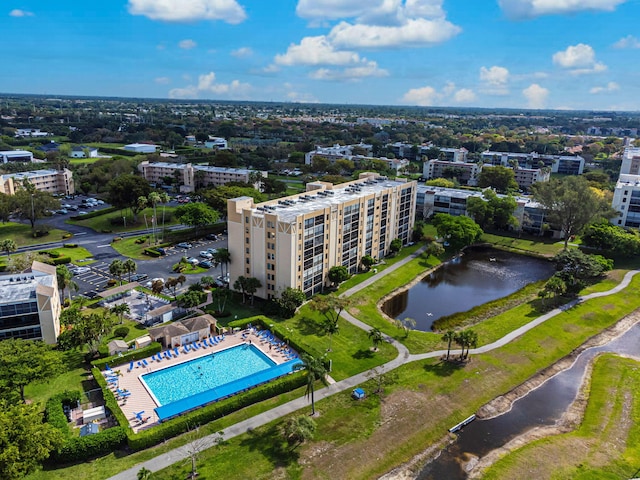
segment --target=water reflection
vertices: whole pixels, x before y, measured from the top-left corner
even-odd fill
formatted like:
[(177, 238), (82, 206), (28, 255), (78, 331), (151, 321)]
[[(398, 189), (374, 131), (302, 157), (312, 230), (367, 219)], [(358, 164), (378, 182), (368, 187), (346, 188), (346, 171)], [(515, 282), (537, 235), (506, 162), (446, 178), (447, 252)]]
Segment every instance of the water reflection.
[(491, 249), (469, 249), (461, 256), (453, 259), (425, 277), (418, 283), (409, 289), (393, 297), (384, 303), (382, 307), (383, 311), (392, 318), (402, 319), (410, 317), (416, 320), (416, 330), (430, 331), (433, 321), (443, 316), (468, 310), (476, 306), (511, 294), (529, 283), (550, 277), (553, 272), (553, 264), (544, 260)]

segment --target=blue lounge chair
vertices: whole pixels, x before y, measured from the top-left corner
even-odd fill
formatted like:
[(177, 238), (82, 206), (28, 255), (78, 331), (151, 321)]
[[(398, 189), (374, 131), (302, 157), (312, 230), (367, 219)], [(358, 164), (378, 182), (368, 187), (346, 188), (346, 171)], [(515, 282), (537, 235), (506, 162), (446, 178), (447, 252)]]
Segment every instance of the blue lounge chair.
[(197, 342), (193, 342), (191, 345), (192, 348), (196, 350), (198, 350), (200, 347)]
[(190, 352), (191, 349), (190, 348), (188, 344), (187, 344), (183, 346), (184, 349), (184, 353), (186, 353)]
[(164, 351), (163, 353), (163, 357), (166, 359), (170, 359), (171, 357), (168, 352), (169, 351)]
[(202, 344), (206, 347), (207, 347), (211, 346), (207, 340), (207, 338), (206, 338), (202, 340)]
[(132, 361), (131, 360), (128, 370), (129, 372), (133, 370), (134, 366), (134, 362)]
[(139, 368), (137, 367), (142, 368), (143, 366), (142, 364), (139, 360), (136, 365), (136, 368)]
[(146, 359), (144, 359), (143, 358), (142, 363), (145, 366), (143, 367), (148, 367), (148, 363)]
[(174, 350), (175, 357), (178, 357), (179, 355), (179, 351), (177, 347), (175, 347)]
[(151, 358), (151, 360), (156, 361), (157, 361), (156, 356), (154, 353)]

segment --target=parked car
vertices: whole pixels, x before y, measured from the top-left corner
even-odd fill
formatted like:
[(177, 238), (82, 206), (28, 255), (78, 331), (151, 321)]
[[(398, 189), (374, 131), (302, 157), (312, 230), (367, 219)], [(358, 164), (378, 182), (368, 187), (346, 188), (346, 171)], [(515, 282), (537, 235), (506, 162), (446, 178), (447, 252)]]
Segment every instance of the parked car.
[(185, 249), (189, 249), (193, 247), (194, 246), (190, 243), (186, 242), (181, 242), (176, 245), (176, 247)]
[(71, 267), (70, 266), (69, 271), (75, 275), (76, 275), (89, 272), (92, 270), (89, 267), (79, 266), (75, 267)]
[(207, 268), (207, 269), (212, 267), (213, 265), (210, 261), (206, 260), (199, 263), (199, 265), (200, 267)]
[(213, 256), (213, 254), (211, 252), (207, 251), (201, 251), (199, 254), (199, 256), (207, 259), (211, 259)]
[(228, 274), (224, 276), (220, 275), (215, 279), (225, 284), (225, 286), (229, 284), (230, 279)]
[(161, 247), (159, 247), (155, 249), (161, 254), (159, 255), (166, 255), (166, 250), (163, 248)]
[(218, 236), (215, 234), (211, 233), (206, 235), (206, 239), (213, 240), (215, 241), (218, 240)]
[(131, 281), (140, 281), (148, 279), (148, 275), (146, 274), (142, 274), (142, 273), (140, 274), (135, 274), (131, 276)]
[(61, 209), (59, 210), (58, 210), (54, 213), (61, 214), (66, 214), (69, 212), (65, 209)]
[(98, 293), (94, 291), (90, 291), (84, 294), (87, 298), (92, 299), (93, 299), (98, 296)]
[(193, 257), (189, 257), (188, 259), (187, 257), (187, 262), (195, 266), (199, 264), (199, 260), (198, 259)]

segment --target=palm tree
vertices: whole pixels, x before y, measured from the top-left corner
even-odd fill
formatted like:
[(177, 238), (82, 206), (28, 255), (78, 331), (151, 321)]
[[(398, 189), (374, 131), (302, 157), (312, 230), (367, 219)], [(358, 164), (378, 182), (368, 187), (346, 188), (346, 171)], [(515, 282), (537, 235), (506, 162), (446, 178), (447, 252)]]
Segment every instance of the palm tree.
[(311, 415), (314, 416), (316, 412), (315, 412), (314, 389), (315, 383), (318, 379), (325, 385), (327, 385), (326, 377), (327, 371), (322, 360), (317, 359), (307, 354), (302, 354), (301, 357), (302, 362), (293, 367), (296, 370), (303, 369), (307, 370), (307, 385), (305, 395), (306, 396), (311, 398), (312, 411)]
[(110, 308), (110, 312), (118, 316), (120, 322), (118, 323), (122, 324), (123, 322), (123, 318), (124, 314), (128, 314), (130, 313), (130, 309), (129, 305), (125, 302), (117, 304)]
[(56, 274), (58, 286), (61, 292), (61, 298), (64, 298), (64, 293), (65, 289), (69, 288), (69, 299), (70, 301), (71, 290), (78, 291), (78, 284), (72, 280), (73, 275), (68, 269), (66, 265), (58, 265), (56, 268)]
[(231, 254), (227, 248), (219, 248), (213, 256), (214, 261), (222, 266), (221, 270), (224, 277), (225, 275), (225, 266), (229, 264), (231, 260)]
[(0, 242), (0, 249), (5, 252), (6, 252), (7, 256), (10, 257), (10, 253), (15, 251), (17, 250), (17, 246), (14, 240), (12, 239), (6, 239)]
[(120, 285), (121, 283), (121, 278), (125, 270), (124, 269), (124, 264), (121, 260), (117, 259), (113, 260), (109, 266), (109, 271), (112, 276), (119, 281)]
[(478, 343), (478, 333), (473, 330), (467, 330), (465, 331), (466, 335), (466, 341), (465, 341), (467, 349), (466, 353), (464, 357), (464, 358), (468, 358), (470, 348), (476, 348)]
[(301, 416), (297, 417), (290, 417), (281, 428), (282, 435), (292, 449), (300, 445), (306, 441), (312, 439), (316, 430), (316, 423), (310, 418), (306, 416)]
[(174, 300), (176, 300), (176, 290), (178, 286), (179, 285), (183, 285), (186, 281), (186, 277), (182, 274), (177, 277), (169, 277), (166, 282), (165, 285), (167, 288), (171, 289), (174, 297)]
[(258, 288), (262, 287), (260, 280), (254, 277), (247, 277), (245, 283), (245, 291), (250, 295), (251, 301), (251, 305), (255, 304), (254, 303), (254, 296)]
[(378, 345), (384, 340), (382, 332), (377, 328), (372, 328), (374, 329), (369, 330), (368, 335), (371, 340), (372, 340), (373, 344), (374, 351), (378, 351)]
[(460, 358), (462, 359), (464, 356), (464, 352), (466, 344), (467, 338), (466, 330), (461, 332), (457, 333), (454, 337), (454, 341), (460, 346), (461, 346), (461, 354)]
[(128, 281), (131, 282), (131, 274), (136, 272), (137, 270), (137, 265), (135, 261), (133, 259), (129, 258), (123, 262), (123, 271), (128, 274)]
[(149, 480), (152, 473), (152, 472), (144, 467), (142, 467), (137, 473), (137, 480)]
[(160, 199), (159, 201), (163, 204), (162, 207), (162, 223), (161, 238), (161, 242), (165, 241), (164, 240), (165, 222), (165, 213), (166, 205), (170, 200), (170, 196), (165, 192), (160, 192), (159, 195)]
[(449, 360), (452, 342), (456, 340), (456, 332), (452, 330), (448, 330), (445, 334), (444, 333), (442, 339), (448, 343), (447, 351), (446, 360)]
[(335, 319), (329, 318), (325, 318), (325, 319), (322, 325), (323, 330), (325, 334), (329, 335), (329, 346), (327, 350), (328, 352), (332, 352), (332, 336), (335, 334), (339, 334), (339, 327), (338, 318), (336, 317)]

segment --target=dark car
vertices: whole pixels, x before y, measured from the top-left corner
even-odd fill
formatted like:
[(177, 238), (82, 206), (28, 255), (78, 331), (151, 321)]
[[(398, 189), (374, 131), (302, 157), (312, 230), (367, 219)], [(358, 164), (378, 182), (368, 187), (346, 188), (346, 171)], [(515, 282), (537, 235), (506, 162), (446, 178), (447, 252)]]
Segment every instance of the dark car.
[(166, 250), (164, 248), (160, 247), (159, 246), (156, 250), (161, 254), (159, 255), (166, 255)]
[(92, 299), (96, 298), (99, 294), (97, 292), (93, 291), (90, 291), (85, 294), (85, 295), (87, 298)]
[(207, 239), (216, 241), (217, 239), (218, 241), (218, 235), (211, 233), (212, 234), (207, 234), (206, 237)]
[(199, 263), (199, 266), (205, 268), (210, 268), (214, 265), (209, 261), (203, 261)]
[(131, 276), (131, 281), (140, 281), (145, 280), (149, 277), (148, 276), (147, 274), (135, 274)]

